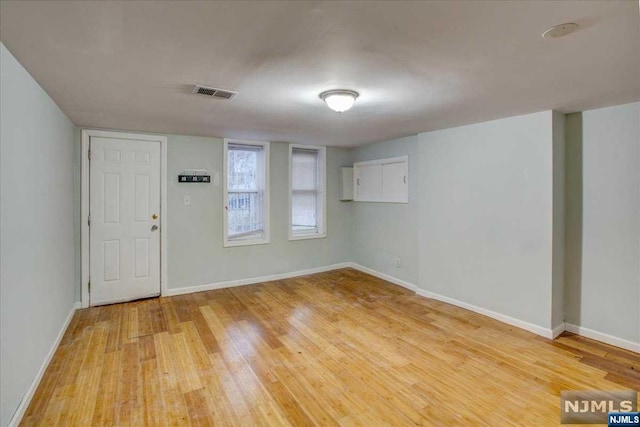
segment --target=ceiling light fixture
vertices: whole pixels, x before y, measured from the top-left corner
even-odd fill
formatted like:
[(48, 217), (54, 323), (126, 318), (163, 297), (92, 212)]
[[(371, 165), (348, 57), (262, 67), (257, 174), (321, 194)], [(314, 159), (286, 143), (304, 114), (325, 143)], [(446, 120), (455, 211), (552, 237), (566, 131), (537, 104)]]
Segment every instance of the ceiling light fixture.
[(328, 107), (335, 111), (340, 113), (349, 110), (353, 105), (356, 99), (359, 95), (358, 92), (353, 91), (344, 89), (337, 89), (335, 90), (330, 90), (320, 93), (319, 97), (326, 103)]
[(566, 23), (558, 25), (549, 28), (542, 34), (542, 38), (546, 39), (557, 38), (563, 37), (574, 32), (578, 30), (579, 26), (575, 23)]

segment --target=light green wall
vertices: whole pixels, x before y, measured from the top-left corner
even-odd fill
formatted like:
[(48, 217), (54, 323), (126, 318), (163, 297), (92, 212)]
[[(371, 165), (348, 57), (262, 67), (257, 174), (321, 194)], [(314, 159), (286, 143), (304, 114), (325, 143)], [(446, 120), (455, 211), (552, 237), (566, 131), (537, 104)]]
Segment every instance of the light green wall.
[(420, 225), (418, 231), (420, 257), (419, 288), (547, 329), (551, 328), (552, 282), (552, 111), (548, 111), (420, 134), (418, 166), (422, 172), (418, 192)]
[(568, 167), (567, 206), (567, 246), (570, 254), (567, 265), (566, 322), (639, 344), (640, 342), (640, 103), (623, 105), (587, 111), (569, 116), (567, 130)]
[[(553, 262), (561, 259), (561, 253), (553, 253), (553, 219), (562, 222), (562, 209), (554, 209), (554, 195), (561, 199), (562, 191), (554, 193), (554, 174), (563, 174), (563, 158), (559, 158), (554, 171), (553, 153), (562, 149), (561, 116), (548, 111), (539, 113), (420, 134), (416, 136), (363, 146), (352, 151), (352, 161), (360, 161), (404, 155), (409, 155), (409, 204), (353, 203), (353, 260), (361, 265), (413, 284), (423, 291), (431, 292), (526, 322), (546, 330), (552, 328), (552, 292), (560, 290), (557, 317), (562, 318), (562, 267), (555, 269), (557, 289), (553, 285)], [(557, 144), (553, 145), (554, 117), (556, 121)], [(401, 268), (395, 266), (395, 258), (401, 258)], [(563, 245), (556, 245), (559, 252)]]
[[(326, 238), (295, 241), (288, 241), (288, 143), (271, 143), (270, 150), (271, 244), (223, 248), (223, 197), (222, 178), (218, 184), (177, 184), (177, 174), (186, 169), (206, 169), (213, 175), (218, 172), (222, 176), (223, 143), (222, 139), (168, 135), (168, 226), (168, 271), (170, 288), (187, 287), (296, 271), (349, 261), (350, 247), (350, 204), (338, 201), (340, 167), (349, 165), (349, 153), (345, 149), (327, 148), (327, 201), (328, 233)], [(185, 195), (191, 195), (191, 205), (185, 207), (183, 200)]]
[(74, 291), (78, 286), (74, 276), (74, 267), (73, 136), (74, 126), (46, 93), (4, 46), (0, 43), (0, 318), (0, 335), (2, 340), (0, 348), (0, 426), (8, 424), (57, 338), (76, 301)]
[[(417, 135), (386, 142), (366, 145), (352, 150), (352, 161), (356, 162), (408, 155), (409, 159), (409, 204), (352, 202), (353, 225), (351, 232), (353, 242), (351, 259), (361, 265), (413, 284), (418, 283), (418, 237), (417, 232), (419, 224), (416, 191), (420, 186), (419, 178), (420, 164), (417, 160)], [(396, 258), (400, 259), (400, 267), (396, 267)]]

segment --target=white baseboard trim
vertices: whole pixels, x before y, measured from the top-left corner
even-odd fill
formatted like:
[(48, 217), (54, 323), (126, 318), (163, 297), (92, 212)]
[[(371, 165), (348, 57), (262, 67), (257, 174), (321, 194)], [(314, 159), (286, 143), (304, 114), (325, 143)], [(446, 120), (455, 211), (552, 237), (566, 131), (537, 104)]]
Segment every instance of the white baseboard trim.
[(640, 343), (638, 343), (617, 337), (580, 326), (568, 323), (565, 323), (565, 330), (572, 333), (589, 338), (634, 352), (640, 353)]
[(566, 330), (566, 326), (564, 322), (552, 329), (552, 339), (554, 339), (564, 332)]
[(279, 274), (269, 275), (265, 276), (234, 280), (194, 286), (185, 287), (170, 289), (162, 296), (171, 296), (204, 291), (220, 289), (238, 286), (249, 285), (264, 282), (279, 280), (312, 274), (325, 272), (344, 268), (351, 267), (351, 263), (347, 262), (320, 267)]
[(499, 313), (491, 310), (435, 293), (419, 289), (416, 294), (460, 307), (492, 318), (502, 322), (528, 331), (552, 340), (554, 332), (550, 329)]
[(500, 321), (534, 333), (547, 338), (553, 338), (561, 333), (565, 329), (558, 331), (549, 329), (499, 313), (477, 306), (448, 297), (418, 288), (416, 285), (360, 265), (356, 263), (352, 263), (351, 267), (374, 276), (406, 288), (415, 292), (419, 295), (428, 298), (437, 300), (469, 310), (495, 319)]
[(411, 283), (380, 272), (374, 270), (352, 262), (353, 263), (347, 263), (349, 267), (350, 267), (363, 272), (387, 281), (395, 284), (415, 292), (418, 290), (417, 286)]
[(253, 284), (296, 277), (346, 268), (353, 268), (410, 290), (421, 296), (433, 299), (463, 308), (550, 339), (554, 339), (566, 330), (573, 333), (636, 352), (640, 352), (640, 343), (636, 343), (575, 325), (562, 323), (552, 329), (543, 327), (481, 307), (418, 288), (415, 284), (406, 281), (377, 271), (353, 262), (346, 262), (326, 266), (285, 273), (200, 285), (171, 289), (163, 296), (170, 296)]
[(632, 351), (640, 353), (640, 344), (586, 328), (567, 323), (562, 323), (551, 329), (543, 327), (490, 310), (461, 301), (445, 296), (424, 290), (411, 283), (374, 270), (352, 262), (349, 266), (355, 269), (398, 285), (413, 291), (418, 295), (440, 301), (466, 309), (493, 318), (502, 322), (531, 332), (549, 339), (554, 339), (566, 331), (602, 342), (608, 344)]
[(36, 376), (25, 394), (7, 427), (17, 427), (20, 423), (46, 371), (71, 321), (76, 310), (82, 307), (80, 302), (75, 302), (70, 311), (65, 321), (48, 353), (43, 362)]

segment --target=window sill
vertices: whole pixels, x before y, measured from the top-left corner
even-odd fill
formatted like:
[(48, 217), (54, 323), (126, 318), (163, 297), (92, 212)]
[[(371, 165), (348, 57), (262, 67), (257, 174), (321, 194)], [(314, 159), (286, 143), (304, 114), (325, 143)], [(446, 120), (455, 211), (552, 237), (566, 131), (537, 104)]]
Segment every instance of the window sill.
[(311, 234), (289, 235), (289, 241), (304, 240), (315, 239), (326, 238), (328, 234), (324, 233), (320, 233), (322, 234)]
[(250, 240), (240, 240), (224, 241), (223, 246), (223, 247), (227, 248), (228, 247), (249, 246), (256, 245), (269, 244), (271, 240), (267, 239), (254, 239)]

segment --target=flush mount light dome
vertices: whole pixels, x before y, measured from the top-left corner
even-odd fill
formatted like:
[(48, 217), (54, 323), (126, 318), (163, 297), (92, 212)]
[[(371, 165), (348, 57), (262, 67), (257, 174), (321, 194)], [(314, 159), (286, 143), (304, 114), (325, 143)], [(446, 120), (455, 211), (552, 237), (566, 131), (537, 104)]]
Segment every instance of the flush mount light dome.
[(318, 96), (326, 103), (328, 107), (337, 112), (343, 112), (349, 110), (353, 105), (356, 99), (360, 95), (356, 92), (351, 90), (341, 89), (336, 89), (323, 92)]
[(579, 26), (575, 23), (565, 23), (563, 24), (557, 25), (549, 28), (542, 34), (542, 38), (549, 39), (554, 38), (558, 38), (563, 37), (574, 32), (578, 30)]

